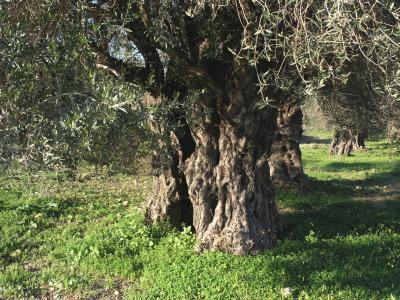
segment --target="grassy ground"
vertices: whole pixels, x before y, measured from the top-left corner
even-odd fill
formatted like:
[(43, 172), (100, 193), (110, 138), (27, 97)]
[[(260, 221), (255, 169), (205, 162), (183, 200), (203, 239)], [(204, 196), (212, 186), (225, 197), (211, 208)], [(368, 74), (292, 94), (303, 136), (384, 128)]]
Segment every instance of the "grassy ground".
[(400, 299), (400, 150), (381, 141), (367, 143), (369, 150), (344, 159), (327, 156), (327, 135), (306, 136), (302, 146), (306, 172), (314, 179), (311, 193), (278, 192), (277, 196), (284, 229), (283, 235), (276, 248), (256, 256), (237, 257), (217, 252), (198, 255), (193, 250), (195, 239), (188, 229), (178, 233), (166, 225), (145, 227), (138, 208), (150, 189), (152, 179), (119, 176), (110, 178), (84, 178), (80, 181), (71, 182), (56, 174), (41, 173), (33, 175), (3, 174), (0, 178), (0, 299), (246, 299), (283, 299), (282, 289), (289, 286), (293, 292), (286, 299)]

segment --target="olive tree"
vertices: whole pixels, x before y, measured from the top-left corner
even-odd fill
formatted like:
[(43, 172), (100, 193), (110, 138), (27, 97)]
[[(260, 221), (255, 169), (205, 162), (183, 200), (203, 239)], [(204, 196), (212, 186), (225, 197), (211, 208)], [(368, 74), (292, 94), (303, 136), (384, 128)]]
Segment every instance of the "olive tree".
[(349, 156), (352, 150), (366, 150), (365, 140), (369, 134), (376, 134), (384, 132), (388, 128), (390, 128), (396, 118), (396, 108), (398, 105), (398, 99), (396, 90), (398, 89), (397, 80), (398, 65), (394, 69), (394, 73), (390, 74), (388, 78), (381, 78), (382, 74), (371, 70), (359, 63), (353, 61), (353, 68), (357, 68), (357, 76), (351, 76), (346, 81), (339, 85), (330, 87), (330, 89), (320, 92), (318, 96), (319, 103), (326, 118), (330, 124), (336, 127), (329, 151), (332, 154)]
[(381, 107), (384, 101), (383, 95), (375, 91), (375, 87), (368, 83), (369, 79), (365, 78), (363, 75), (372, 76), (367, 70), (364, 74), (360, 72), (359, 76), (355, 77), (349, 78), (344, 86), (333, 88), (329, 93), (320, 96), (320, 104), (327, 119), (332, 125), (336, 127), (329, 151), (332, 154), (349, 156), (352, 150), (366, 150), (365, 140), (369, 134), (381, 131), (385, 127), (385, 122), (382, 114)]
[[(173, 224), (187, 223), (193, 226), (199, 241), (199, 249), (218, 249), (237, 254), (253, 253), (273, 246), (277, 240), (280, 225), (268, 163), (278, 124), (277, 119), (286, 115), (278, 107), (288, 105), (329, 85), (335, 85), (357, 75), (357, 69), (351, 69), (352, 61), (360, 60), (385, 78), (392, 72), (390, 61), (397, 57), (398, 46), (399, 14), (397, 3), (353, 0), (273, 1), (187, 0), (173, 1), (98, 0), (85, 2), (76, 1), (71, 11), (83, 15), (91, 25), (89, 44), (97, 65), (128, 82), (141, 87), (145, 92), (141, 99), (148, 109), (155, 113), (149, 115), (149, 125), (159, 136), (161, 147), (155, 156), (154, 166), (158, 168), (154, 191), (145, 204), (147, 221), (170, 220)], [(130, 61), (118, 55), (113, 45), (120, 43), (120, 48), (137, 54)], [(299, 134), (288, 133), (288, 139)]]
[[(122, 164), (131, 166), (139, 148), (139, 139), (144, 140), (145, 130), (138, 125), (144, 117), (139, 104), (131, 100), (142, 93), (137, 87), (133, 89), (114, 76), (110, 77), (107, 70), (96, 68), (96, 59), (89, 43), (92, 38), (89, 22), (75, 4), (55, 1), (46, 2), (40, 1), (10, 2), (0, 5), (0, 21), (2, 25), (0, 31), (0, 163), (8, 165), (16, 161), (25, 166), (36, 167), (67, 168), (72, 172), (81, 161), (93, 162), (97, 165), (113, 164), (113, 168), (125, 169)], [(115, 135), (116, 125), (120, 134)], [(131, 157), (125, 158), (126, 153)]]

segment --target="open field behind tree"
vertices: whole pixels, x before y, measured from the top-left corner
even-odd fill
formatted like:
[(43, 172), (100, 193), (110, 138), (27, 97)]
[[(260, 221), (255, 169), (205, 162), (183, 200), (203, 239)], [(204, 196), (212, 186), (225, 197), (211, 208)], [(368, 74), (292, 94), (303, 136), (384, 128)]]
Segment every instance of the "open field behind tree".
[(2, 173), (0, 179), (0, 299), (249, 299), (282, 299), (282, 289), (290, 287), (287, 298), (308, 299), (398, 299), (400, 295), (400, 148), (381, 140), (367, 142), (368, 151), (356, 152), (351, 157), (343, 158), (328, 155), (330, 133), (306, 132), (302, 145), (305, 172), (311, 177), (312, 193), (277, 191), (277, 201), (281, 217), (283, 232), (277, 246), (256, 256), (239, 257), (219, 252), (207, 252), (200, 255), (194, 251), (195, 237), (188, 228), (178, 231), (167, 225), (145, 226), (139, 207), (151, 190), (152, 177), (142, 176), (91, 177), (89, 173), (81, 173), (77, 181), (70, 181), (61, 173)]

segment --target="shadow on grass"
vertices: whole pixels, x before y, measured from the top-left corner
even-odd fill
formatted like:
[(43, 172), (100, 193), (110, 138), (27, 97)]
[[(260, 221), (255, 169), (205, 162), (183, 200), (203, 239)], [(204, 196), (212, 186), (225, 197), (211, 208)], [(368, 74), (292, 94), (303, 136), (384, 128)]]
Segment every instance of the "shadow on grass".
[[(372, 174), (367, 176), (366, 180), (348, 180), (342, 179), (334, 180), (331, 182), (335, 182), (338, 184), (349, 187), (359, 186), (363, 186), (365, 187), (369, 186), (382, 185), (387, 184), (400, 183), (400, 164), (396, 162), (391, 168), (391, 169), (385, 172), (377, 173)], [(336, 163), (329, 164), (348, 170), (363, 170), (368, 173), (371, 168), (375, 168), (380, 167), (380, 163), (348, 163), (343, 165), (339, 165), (335, 162)]]
[(78, 207), (82, 206), (82, 200), (78, 198), (73, 197), (69, 197), (61, 200), (52, 198), (41, 198), (35, 199), (35, 202), (31, 203), (23, 204), (19, 204), (14, 203), (10, 205), (5, 202), (0, 200), (0, 212), (5, 211), (15, 211), (21, 212), (27, 215), (36, 215), (40, 213), (46, 216), (46, 217), (57, 218), (63, 215), (67, 214), (71, 211), (73, 211)]
[(332, 141), (329, 139), (325, 139), (312, 136), (303, 135), (300, 142), (302, 144), (328, 144)]
[[(0, 259), (4, 259), (5, 265), (10, 264), (19, 260), (19, 256), (13, 256), (12, 252), (18, 250), (30, 251), (41, 246), (43, 242), (38, 237), (48, 229), (57, 227), (60, 219), (77, 210), (83, 203), (77, 198), (66, 198), (61, 200), (52, 198), (39, 198), (35, 199), (30, 199), (31, 203), (21, 203), (15, 202), (11, 204), (0, 200), (0, 218), (3, 218), (0, 223), (0, 231), (2, 225), (9, 223), (7, 226), (9, 233), (5, 235), (0, 243)], [(29, 201), (23, 199), (19, 202)], [(11, 237), (14, 233), (15, 237)], [(33, 232), (34, 237), (31, 236)]]
[[(367, 296), (379, 295), (386, 299), (390, 295), (400, 295), (400, 288), (397, 283), (400, 274), (398, 250), (399, 236), (393, 236), (390, 232), (381, 231), (375, 234), (335, 239), (331, 240), (311, 239), (301, 242), (292, 242), (284, 244), (276, 250), (281, 256), (269, 265), (275, 270), (284, 270), (285, 278), (285, 286), (293, 287), (296, 293), (304, 289), (317, 289), (325, 299), (327, 294), (333, 290), (347, 291), (353, 297), (358, 294), (360, 299), (372, 299)], [(348, 299), (342, 295), (341, 299)], [(321, 287), (326, 287), (325, 292)]]
[(333, 238), (339, 235), (343, 236), (355, 233), (360, 234), (378, 230), (382, 225), (387, 226), (396, 230), (400, 230), (400, 198), (399, 200), (379, 201), (379, 205), (376, 205), (372, 202), (366, 201), (364, 202), (360, 201), (346, 202), (333, 204), (320, 207), (306, 211), (296, 211), (292, 213), (283, 213), (282, 217), (285, 224), (285, 229), (282, 237), (297, 240), (303, 240), (311, 231), (316, 233), (320, 238)]
[(290, 209), (283, 209), (281, 214), (284, 225), (283, 239), (288, 238), (295, 240), (302, 240), (312, 231), (322, 238), (331, 238), (341, 235), (348, 235), (353, 233), (362, 234), (379, 229), (383, 225), (388, 226), (396, 230), (400, 230), (400, 195), (398, 190), (389, 190), (377, 191), (375, 187), (390, 186), (400, 183), (400, 166), (394, 166), (390, 171), (369, 176), (366, 180), (353, 180), (341, 179), (326, 181), (313, 181), (311, 190), (308, 194), (283, 193), (277, 197), (281, 199), (283, 206)]
[(337, 162), (332, 162), (328, 164), (322, 168), (324, 171), (331, 171), (329, 172), (336, 171), (340, 172), (343, 171), (367, 171), (374, 168), (378, 168), (382, 165), (380, 163), (366, 162), (343, 162), (335, 161)]
[[(400, 288), (396, 282), (400, 276), (400, 254), (398, 245), (400, 241), (400, 166), (395, 164), (390, 171), (371, 175), (365, 180), (352, 180), (340, 179), (328, 181), (313, 181), (311, 192), (307, 194), (287, 194), (279, 197), (285, 204), (281, 214), (285, 229), (282, 235), (283, 243), (275, 249), (281, 257), (270, 264), (273, 269), (285, 271), (285, 285), (294, 288), (296, 294), (305, 289), (324, 286), (327, 290), (320, 295), (326, 298), (328, 291), (337, 290), (349, 292), (350, 298), (357, 294), (361, 299), (374, 298), (379, 299), (388, 298), (392, 295), (400, 296)], [(373, 168), (375, 164), (363, 163), (345, 164), (335, 163), (334, 168)]]

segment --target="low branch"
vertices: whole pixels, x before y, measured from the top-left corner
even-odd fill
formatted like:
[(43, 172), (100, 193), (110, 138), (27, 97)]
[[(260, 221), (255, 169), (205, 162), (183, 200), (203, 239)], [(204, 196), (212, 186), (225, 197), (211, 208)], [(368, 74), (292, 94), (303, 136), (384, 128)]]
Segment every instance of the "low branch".
[(106, 70), (110, 72), (118, 78), (122, 77), (121, 76), (116, 70), (108, 66), (98, 63), (96, 63), (96, 67), (99, 68), (105, 69)]

